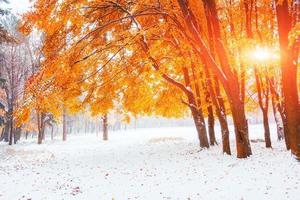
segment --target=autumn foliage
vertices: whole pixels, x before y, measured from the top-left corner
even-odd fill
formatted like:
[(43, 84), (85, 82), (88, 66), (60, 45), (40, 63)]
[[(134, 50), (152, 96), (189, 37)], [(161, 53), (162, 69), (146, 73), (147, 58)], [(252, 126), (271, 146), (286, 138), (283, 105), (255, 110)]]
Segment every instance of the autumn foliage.
[[(112, 110), (116, 110), (126, 116), (155, 115), (167, 117), (178, 117), (188, 116), (190, 110), (196, 126), (201, 147), (208, 147), (216, 143), (214, 136), (214, 118), (218, 119), (221, 126), (223, 152), (231, 155), (227, 117), (231, 116), (234, 123), (238, 158), (244, 158), (252, 155), (246, 112), (260, 107), (264, 114), (268, 114), (268, 103), (272, 98), (275, 111), (280, 112), (284, 123), (286, 123), (285, 133), (294, 154), (300, 159), (300, 118), (297, 75), (297, 66), (285, 66), (292, 60), (298, 58), (298, 11), (283, 10), (285, 5), (293, 10), (292, 1), (254, 0), (229, 1), (209, 0), (142, 0), (131, 1), (123, 0), (112, 1), (100, 0), (37, 0), (32, 11), (25, 14), (19, 28), (25, 35), (36, 29), (43, 33), (42, 63), (39, 71), (28, 80), (24, 105), (18, 114), (20, 123), (28, 119), (32, 110), (50, 113), (59, 118), (65, 108), (71, 114), (85, 109), (92, 114), (104, 116)], [(281, 11), (291, 18), (288, 35), (281, 34)], [(295, 78), (291, 100), (286, 99), (292, 93), (281, 86), (281, 78), (288, 79), (290, 75)], [(254, 54), (257, 49), (265, 49), (266, 56)], [(292, 54), (287, 48), (294, 48), (293, 54), (288, 61), (284, 62), (286, 56)], [(281, 73), (292, 67), (293, 74)], [(267, 142), (270, 133), (265, 129), (265, 138)], [(285, 45), (283, 36), (288, 42), (288, 47)], [(206, 125), (206, 116), (208, 120), (208, 129)]]

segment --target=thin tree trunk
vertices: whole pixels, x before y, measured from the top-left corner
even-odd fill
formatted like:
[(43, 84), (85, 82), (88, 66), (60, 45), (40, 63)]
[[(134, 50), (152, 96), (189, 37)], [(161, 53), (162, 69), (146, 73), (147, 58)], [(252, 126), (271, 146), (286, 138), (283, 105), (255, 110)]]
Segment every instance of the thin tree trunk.
[(26, 131), (25, 136), (26, 141), (28, 138), (28, 133), (29, 135), (28, 131)]
[(65, 108), (63, 111), (63, 129), (62, 140), (65, 141), (66, 141), (67, 137), (67, 118)]
[(284, 113), (281, 115), (283, 123), (284, 134), (285, 142), (287, 150), (290, 150), (291, 147), (290, 146), (289, 130), (286, 117)]
[(106, 141), (108, 140), (108, 118), (106, 113), (103, 117), (102, 122), (103, 120), (103, 140)]
[(263, 118), (264, 130), (265, 144), (267, 148), (271, 148), (272, 146), (271, 147), (270, 131), (268, 119), (268, 112), (265, 110), (263, 113)]
[(43, 122), (42, 115), (38, 110), (37, 112), (38, 128), (38, 144), (42, 144), (43, 136)]
[(51, 140), (54, 140), (53, 125), (51, 125)]
[(280, 123), (280, 120), (277, 115), (278, 112), (277, 111), (275, 99), (276, 98), (272, 95), (271, 99), (272, 103), (272, 107), (274, 119), (276, 124), (277, 137), (279, 141), (283, 139), (284, 139), (284, 135), (283, 128)]
[[(268, 84), (269, 86), (268, 80), (270, 79), (266, 78), (266, 87), (264, 87), (264, 85), (262, 81), (261, 74), (259, 74), (257, 69), (255, 66), (254, 74), (255, 72), (256, 88), (257, 88), (258, 100), (259, 106), (263, 114), (264, 135), (265, 139), (265, 143), (267, 148), (271, 148), (270, 130), (269, 125), (268, 117), (269, 93), (269, 89)], [(264, 97), (265, 102), (265, 106), (264, 103), (263, 98)]]
[(13, 120), (13, 116), (12, 111), (13, 113), (12, 107), (9, 113), (9, 119), (10, 117), (9, 122), (9, 128), (10, 126), (9, 133), (9, 145), (12, 145), (13, 143), (13, 125), (14, 127)]

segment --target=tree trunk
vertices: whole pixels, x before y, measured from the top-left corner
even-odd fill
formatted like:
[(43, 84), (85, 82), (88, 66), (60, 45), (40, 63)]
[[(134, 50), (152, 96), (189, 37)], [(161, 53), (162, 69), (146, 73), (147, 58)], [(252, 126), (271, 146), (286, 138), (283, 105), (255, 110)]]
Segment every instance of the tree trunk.
[(43, 113), (41, 113), (38, 111), (37, 111), (38, 127), (38, 144), (42, 144), (43, 138), (44, 132), (43, 134), (44, 130), (44, 122), (43, 122), (44, 120)]
[(103, 122), (103, 140), (106, 141), (108, 140), (108, 119), (107, 115), (108, 114), (104, 115), (102, 120)]
[(248, 125), (247, 120), (245, 114), (244, 108), (242, 104), (242, 103), (238, 97), (234, 98), (232, 96), (232, 100), (230, 106), (231, 106), (233, 122), (234, 122), (234, 126), (236, 139), (237, 155), (238, 158), (245, 158), (251, 155), (252, 153), (249, 140), (248, 133)]
[(222, 138), (222, 143), (223, 153), (225, 153), (229, 155), (231, 155), (230, 143), (229, 136), (229, 130), (227, 121), (226, 116), (226, 115), (220, 113), (218, 116), (219, 122), (220, 122)]
[(9, 145), (12, 145), (13, 143), (13, 121), (14, 120), (10, 119), (10, 123), (9, 136)]
[(42, 130), (40, 130), (38, 134), (38, 144), (42, 144), (43, 139), (42, 134)]
[(13, 107), (9, 108), (9, 145), (12, 145), (13, 143), (13, 132), (14, 128), (12, 127), (14, 127), (13, 120), (13, 108), (11, 108)]
[(208, 127), (209, 137), (210, 145), (217, 145), (217, 142), (215, 136), (214, 123), (215, 125), (213, 110), (213, 108), (210, 104), (207, 109), (208, 111)]
[(54, 140), (54, 136), (53, 129), (54, 129), (52, 124), (51, 126), (51, 140)]
[[(269, 126), (268, 117), (269, 97), (269, 79), (265, 73), (266, 78), (266, 84), (263, 83), (262, 78), (262, 73), (259, 73), (256, 67), (255, 67), (254, 71), (255, 75), (256, 85), (258, 97), (258, 100), (259, 106), (263, 114), (264, 135), (265, 139), (265, 143), (267, 148), (271, 148), (270, 130)], [(264, 72), (267, 73), (266, 71)]]
[(64, 108), (63, 115), (63, 129), (62, 140), (65, 141), (66, 141), (67, 137), (67, 118), (65, 109)]
[(289, 46), (289, 41), (288, 36), (290, 31), (292, 27), (292, 23), (291, 14), (289, 13), (289, 9), (288, 0), (284, 0), (281, 2), (277, 2), (280, 0), (276, 0), (276, 10), (278, 26), (279, 39), (280, 45), (281, 61), (282, 83), (284, 102), (288, 132), (289, 143), (293, 155), (295, 155), (296, 159), (300, 160), (300, 109), (298, 93), (297, 84), (297, 60), (293, 57), (294, 48)]
[(287, 122), (286, 118), (285, 113), (282, 113), (281, 116), (283, 124), (283, 127), (285, 142), (287, 150), (290, 150), (289, 134), (289, 131)]
[(197, 112), (193, 111), (192, 112), (194, 123), (196, 127), (197, 132), (199, 141), (200, 143), (200, 147), (203, 148), (209, 148), (209, 144), (208, 140), (207, 133), (205, 126), (205, 121), (202, 113), (201, 112)]
[(25, 136), (26, 141), (28, 139), (28, 135), (29, 133), (30, 132), (26, 131)]
[(266, 148), (271, 148), (272, 146), (271, 147), (270, 131), (268, 118), (268, 114), (267, 110), (264, 110), (263, 112), (263, 116), (264, 132), (265, 142)]
[[(198, 99), (198, 101), (195, 100), (195, 95), (192, 93), (188, 93), (187, 95), (188, 101), (188, 105), (190, 108), (196, 128), (201, 149), (202, 148), (209, 148), (209, 144), (208, 140), (206, 127), (202, 109), (200, 94), (199, 86), (197, 83), (195, 86)], [(187, 87), (191, 88), (191, 83), (188, 70), (186, 67), (182, 67), (186, 86)]]
[(275, 97), (272, 95), (271, 99), (272, 103), (272, 107), (274, 119), (276, 124), (277, 137), (279, 141), (283, 139), (284, 139), (284, 135), (283, 128), (280, 123), (280, 120), (277, 115), (278, 114), (276, 106)]
[(215, 91), (211, 80), (211, 74), (208, 69), (205, 65), (204, 69), (207, 85), (208, 91), (211, 98), (212, 102), (215, 107), (217, 116), (220, 124), (221, 129), (222, 145), (223, 153), (225, 153), (229, 155), (231, 155), (230, 143), (229, 136), (229, 130), (227, 120), (225, 107), (223, 98), (222, 98), (219, 86), (219, 82), (215, 77)]

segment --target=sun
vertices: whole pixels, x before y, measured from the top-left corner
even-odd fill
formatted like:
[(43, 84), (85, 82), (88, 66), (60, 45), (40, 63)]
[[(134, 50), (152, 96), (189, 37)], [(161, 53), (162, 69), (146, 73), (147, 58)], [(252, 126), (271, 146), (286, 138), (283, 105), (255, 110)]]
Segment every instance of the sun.
[(262, 47), (258, 46), (253, 50), (252, 55), (253, 53), (252, 58), (255, 59), (257, 61), (267, 61), (271, 59), (271, 50), (269, 48), (265, 47)]

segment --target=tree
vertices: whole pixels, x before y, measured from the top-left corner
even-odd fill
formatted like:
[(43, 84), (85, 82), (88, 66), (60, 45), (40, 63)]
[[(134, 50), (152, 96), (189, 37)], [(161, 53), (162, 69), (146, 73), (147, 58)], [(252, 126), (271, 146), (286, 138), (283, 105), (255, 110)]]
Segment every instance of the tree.
[[(209, 119), (209, 134), (211, 144), (215, 143), (212, 127), (214, 112), (221, 124), (223, 151), (230, 154), (229, 134), (226, 114), (231, 114), (234, 122), (237, 151), (237, 157), (244, 158), (251, 155), (246, 114), (247, 102), (250, 97), (246, 95), (246, 89), (255, 79), (248, 75), (253, 72), (250, 65), (243, 59), (243, 51), (258, 44), (273, 44), (272, 36), (277, 33), (274, 23), (275, 14), (272, 1), (231, 1), (227, 2), (217, 1), (174, 0), (158, 1), (90, 1), (86, 0), (76, 1), (55, 1), (37, 0), (33, 11), (26, 14), (21, 28), (24, 33), (30, 32), (35, 27), (44, 34), (43, 54), (44, 58), (40, 72), (27, 84), (29, 104), (36, 109), (45, 112), (60, 113), (59, 106), (64, 105), (69, 112), (87, 109), (94, 115), (103, 116), (118, 107), (133, 116), (153, 114), (170, 117), (179, 117), (185, 115), (190, 110), (197, 130), (201, 148), (209, 148), (205, 119), (207, 115)], [(268, 89), (265, 94), (274, 93), (266, 78), (264, 82)], [(256, 92), (264, 88), (258, 75)], [(266, 105), (264, 105), (264, 121), (268, 122)], [(294, 96), (289, 102), (299, 101)], [(286, 110), (286, 121), (291, 121)], [(267, 39), (263, 42), (262, 35), (266, 35)]]
[[(284, 105), (286, 116), (288, 131), (289, 144), (292, 152), (299, 161), (300, 159), (300, 109), (298, 92), (297, 85), (297, 68), (299, 49), (298, 44), (300, 43), (296, 42), (290, 46), (289, 43), (289, 33), (292, 29), (293, 25), (293, 20), (298, 20), (299, 10), (296, 10), (296, 19), (292, 17), (292, 13), (289, 12), (289, 3), (287, 0), (279, 1), (276, 0), (276, 10), (278, 26), (279, 41), (280, 47), (281, 60), (282, 84), (282, 91), (284, 99)], [(298, 1), (295, 1), (297, 7)]]
[(266, 147), (269, 148), (273, 147), (271, 145), (270, 131), (268, 115), (269, 101), (269, 92), (270, 94), (269, 87), (269, 82), (268, 78), (267, 71), (264, 71), (263, 74), (265, 74), (265, 76), (261, 75), (261, 73), (259, 73), (257, 67), (255, 67), (254, 71), (255, 75), (256, 85), (258, 97), (258, 100), (259, 106), (263, 114), (264, 134)]
[[(0, 23), (0, 44), (4, 42), (15, 42), (15, 38), (12, 37), (7, 31), (4, 27), (2, 23)], [(5, 9), (3, 9), (0, 7), (0, 16), (8, 15), (9, 14), (9, 10)], [(6, 0), (0, 0), (0, 5), (3, 3), (8, 3), (8, 1)]]

